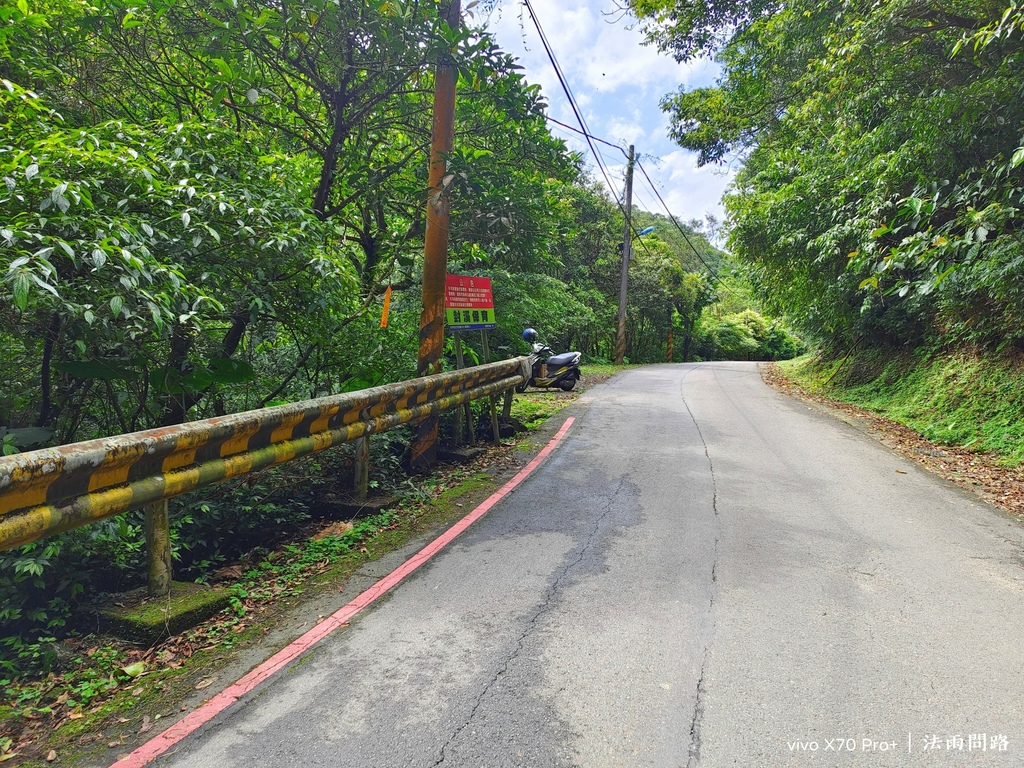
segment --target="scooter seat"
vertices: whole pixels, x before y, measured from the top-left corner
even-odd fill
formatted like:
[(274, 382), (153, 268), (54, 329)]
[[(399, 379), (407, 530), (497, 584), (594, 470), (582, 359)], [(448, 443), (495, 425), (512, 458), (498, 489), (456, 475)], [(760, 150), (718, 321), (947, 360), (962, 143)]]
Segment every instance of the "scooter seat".
[(565, 366), (576, 364), (580, 357), (580, 352), (569, 352), (552, 356), (546, 360), (546, 364), (549, 371), (553, 372)]

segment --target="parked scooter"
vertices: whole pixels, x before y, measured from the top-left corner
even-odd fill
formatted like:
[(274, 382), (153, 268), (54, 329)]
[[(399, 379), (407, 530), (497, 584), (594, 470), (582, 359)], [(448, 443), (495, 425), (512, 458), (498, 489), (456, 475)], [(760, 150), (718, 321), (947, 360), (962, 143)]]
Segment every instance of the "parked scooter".
[(538, 341), (538, 334), (533, 328), (526, 328), (522, 334), (522, 338), (531, 344), (533, 351), (530, 357), (532, 374), (529, 381), (517, 386), (517, 391), (523, 392), (529, 386), (544, 388), (556, 387), (566, 391), (572, 390), (581, 376), (579, 365), (582, 356), (581, 352), (568, 352), (557, 355), (545, 344)]

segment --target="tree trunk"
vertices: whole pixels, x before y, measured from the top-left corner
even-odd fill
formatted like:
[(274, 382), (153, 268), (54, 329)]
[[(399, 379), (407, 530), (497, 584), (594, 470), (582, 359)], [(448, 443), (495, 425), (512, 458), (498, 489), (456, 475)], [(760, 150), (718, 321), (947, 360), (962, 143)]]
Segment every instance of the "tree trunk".
[(60, 331), (60, 318), (58, 314), (54, 313), (45, 335), (43, 353), (41, 365), (41, 399), (40, 412), (35, 424), (38, 427), (45, 427), (49, 420), (52, 410), (52, 386), (51, 371), (53, 351)]

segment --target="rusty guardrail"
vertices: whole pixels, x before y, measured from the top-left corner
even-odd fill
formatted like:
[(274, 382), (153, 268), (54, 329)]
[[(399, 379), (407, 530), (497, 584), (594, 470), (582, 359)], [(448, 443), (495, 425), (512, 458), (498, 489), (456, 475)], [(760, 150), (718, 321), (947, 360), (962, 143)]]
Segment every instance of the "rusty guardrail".
[[(529, 358), (521, 357), (369, 389), (129, 434), (49, 448), (0, 458), (0, 551), (125, 512), (147, 507), (147, 543), (162, 550), (155, 557), (166, 562), (168, 584), (170, 567), (169, 545), (160, 540), (166, 532), (166, 500), (186, 492), (352, 441), (456, 407), (471, 400), (509, 390), (529, 377)], [(154, 553), (150, 552), (151, 594), (153, 590)], [(162, 585), (155, 593), (167, 592)]]

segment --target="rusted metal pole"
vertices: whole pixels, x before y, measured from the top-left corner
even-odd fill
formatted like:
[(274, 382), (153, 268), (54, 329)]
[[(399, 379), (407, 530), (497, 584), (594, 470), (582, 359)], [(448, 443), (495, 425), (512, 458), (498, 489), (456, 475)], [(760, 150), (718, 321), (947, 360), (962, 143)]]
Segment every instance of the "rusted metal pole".
[[(419, 330), (419, 346), (416, 375), (423, 376), (440, 373), (444, 330), (444, 293), (448, 247), (450, 202), (445, 182), (447, 166), (446, 159), (453, 146), (456, 85), (458, 73), (450, 57), (444, 56), (437, 64), (435, 72), (435, 90), (433, 106), (433, 130), (430, 159), (422, 288), (422, 309)], [(421, 423), (411, 449), (412, 467), (423, 469), (432, 467), (436, 462), (438, 419), (430, 416)], [(453, 29), (459, 25), (461, 9), (460, 0), (448, 0), (440, 8), (441, 19)]]
[(147, 506), (145, 510), (145, 534), (148, 563), (148, 593), (150, 597), (164, 597), (169, 594), (172, 577), (168, 500), (164, 499)]
[(632, 240), (631, 223), (632, 188), (634, 161), (634, 146), (630, 144), (626, 178), (625, 205), (624, 209), (625, 219), (625, 231), (622, 252), (618, 321), (615, 354), (615, 365), (623, 365), (626, 346), (626, 319), (628, 272), (629, 264), (631, 257), (631, 244)]

